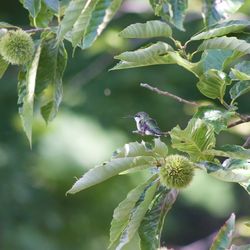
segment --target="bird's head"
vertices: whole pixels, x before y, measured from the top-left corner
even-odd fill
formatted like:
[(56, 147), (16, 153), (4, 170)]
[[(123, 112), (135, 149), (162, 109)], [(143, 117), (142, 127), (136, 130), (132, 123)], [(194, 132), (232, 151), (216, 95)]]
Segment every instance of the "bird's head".
[(134, 117), (135, 121), (139, 121), (149, 117), (149, 115), (145, 112), (138, 112), (138, 113), (134, 115)]

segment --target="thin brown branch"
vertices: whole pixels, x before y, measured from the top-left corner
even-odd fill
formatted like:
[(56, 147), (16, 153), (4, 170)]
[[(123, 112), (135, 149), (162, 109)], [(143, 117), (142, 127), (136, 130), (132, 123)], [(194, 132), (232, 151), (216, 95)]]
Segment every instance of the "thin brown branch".
[(242, 118), (234, 122), (231, 123), (226, 127), (231, 128), (244, 123), (250, 122), (250, 116), (245, 116), (243, 117), (242, 115)]
[(158, 93), (156, 94), (167, 96), (172, 98), (178, 101), (179, 102), (198, 107), (199, 105), (197, 102), (191, 101), (186, 100), (180, 97), (166, 91), (163, 91), (155, 87), (150, 86), (150, 85), (145, 83), (141, 83), (140, 86), (148, 89), (152, 91)]
[(31, 29), (25, 30), (25, 32), (30, 33), (40, 32), (48, 29), (49, 28), (33, 28), (35, 29)]

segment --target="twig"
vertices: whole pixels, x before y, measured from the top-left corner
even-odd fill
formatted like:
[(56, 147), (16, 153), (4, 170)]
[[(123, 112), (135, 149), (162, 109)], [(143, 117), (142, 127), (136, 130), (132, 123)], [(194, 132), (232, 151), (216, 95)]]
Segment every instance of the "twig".
[(25, 30), (26, 33), (31, 33), (40, 32), (45, 30), (49, 28), (35, 28), (33, 29)]
[(152, 91), (157, 93), (158, 94), (170, 97), (178, 101), (179, 102), (198, 107), (199, 105), (197, 102), (191, 101), (186, 100), (180, 97), (170, 93), (166, 91), (163, 91), (155, 87), (150, 86), (150, 85), (145, 83), (141, 83), (140, 86), (148, 89)]
[(250, 116), (245, 116), (245, 117), (241, 119), (234, 122), (233, 122), (226, 127), (231, 128), (233, 127), (241, 124), (244, 123), (250, 122)]

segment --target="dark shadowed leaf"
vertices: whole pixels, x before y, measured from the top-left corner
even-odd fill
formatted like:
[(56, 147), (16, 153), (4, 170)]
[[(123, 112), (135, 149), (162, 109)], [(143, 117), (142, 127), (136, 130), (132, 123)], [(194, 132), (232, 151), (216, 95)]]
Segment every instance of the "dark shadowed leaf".
[(201, 61), (204, 73), (209, 70), (212, 69), (221, 70), (223, 69), (225, 60), (232, 55), (233, 52), (230, 50), (212, 49), (208, 49), (210, 50), (205, 50), (202, 54)]
[(62, 79), (64, 71), (67, 61), (67, 54), (65, 49), (63, 43), (57, 44), (56, 37), (52, 34), (48, 34), (45, 38), (42, 43), (42, 48), (41, 55), (38, 68), (37, 77), (37, 81), (36, 94), (40, 96), (41, 102), (41, 113), (45, 121), (48, 122), (52, 120), (57, 114), (62, 97), (63, 88), (62, 83)]
[(49, 9), (55, 13), (58, 13), (59, 11), (59, 0), (43, 0), (45, 4), (46, 4)]
[(204, 154), (205, 150), (213, 148), (215, 145), (215, 141), (214, 130), (212, 126), (208, 124), (204, 121), (198, 118), (192, 118), (189, 122), (186, 128), (183, 131), (178, 125), (171, 130), (170, 134), (172, 141), (172, 147), (189, 154), (192, 160), (196, 161), (203, 160), (208, 160), (212, 158)]
[(165, 217), (167, 213), (171, 208), (177, 198), (178, 192), (177, 190), (170, 190), (165, 187), (160, 187), (158, 193), (155, 197), (151, 208), (147, 212), (143, 220), (139, 229), (139, 233), (141, 240), (141, 249), (146, 250), (154, 250), (159, 248), (160, 246), (161, 232)]
[(215, 238), (210, 249), (211, 250), (228, 249), (230, 246), (234, 235), (235, 225), (235, 215), (233, 214), (232, 213), (230, 217), (221, 228)]

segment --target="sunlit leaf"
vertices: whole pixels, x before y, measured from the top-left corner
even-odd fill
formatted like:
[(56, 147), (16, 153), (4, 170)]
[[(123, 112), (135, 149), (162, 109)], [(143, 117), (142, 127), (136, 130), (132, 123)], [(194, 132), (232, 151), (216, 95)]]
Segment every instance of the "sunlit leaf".
[(172, 141), (172, 147), (189, 154), (192, 160), (196, 161), (203, 160), (208, 160), (212, 158), (207, 156), (203, 152), (208, 149), (214, 148), (215, 144), (215, 140), (214, 131), (213, 127), (202, 120), (198, 118), (198, 119), (195, 118), (190, 120), (186, 128), (183, 131), (178, 125), (171, 130), (170, 134)]
[(204, 14), (205, 19), (205, 23), (208, 27), (209, 26), (215, 23), (216, 23), (222, 19), (226, 19), (229, 15), (237, 11), (241, 6), (244, 2), (244, 0), (225, 0), (221, 1), (213, 0), (205, 0), (205, 6), (204, 11), (205, 9), (205, 16)]
[(168, 37), (172, 36), (172, 31), (170, 27), (167, 23), (157, 20), (152, 20), (154, 21), (149, 21), (145, 23), (138, 23), (130, 25), (120, 32), (119, 35), (124, 38), (143, 38), (162, 37)]
[(170, 190), (164, 187), (162, 187), (159, 192), (156, 196), (154, 200), (151, 208), (146, 214), (143, 220), (139, 229), (139, 233), (141, 240), (141, 249), (146, 250), (154, 250), (159, 248), (160, 246), (161, 233), (165, 217), (167, 213), (171, 208), (177, 198), (178, 192), (177, 190)]
[(134, 236), (137, 232), (144, 217), (152, 201), (158, 186), (159, 186), (159, 182), (155, 181), (149, 184), (144, 190), (141, 195), (139, 199), (136, 203), (134, 208), (133, 209), (130, 214), (129, 220), (127, 224), (120, 237), (119, 241), (117, 245), (116, 250), (120, 250), (124, 249), (124, 248)]
[(235, 80), (242, 80), (240, 81), (250, 80), (250, 61), (244, 61), (242, 62), (237, 64), (230, 70), (233, 72), (230, 72), (230, 77)]
[(4, 74), (8, 67), (9, 63), (3, 59), (3, 58), (0, 54), (0, 80), (2, 78)]
[(154, 140), (154, 144), (145, 143), (143, 140), (142, 143), (134, 142), (130, 142), (132, 143), (125, 144), (125, 146), (116, 150), (113, 154), (112, 159), (114, 159), (126, 157), (147, 156), (155, 156), (166, 157), (168, 153), (168, 149), (166, 144), (162, 142), (159, 138), (155, 139)]
[(151, 6), (153, 7), (154, 11), (157, 16), (161, 16), (163, 19), (169, 21), (179, 29), (184, 31), (183, 22), (184, 22), (185, 14), (186, 11), (188, 6), (188, 1), (186, 0), (163, 0), (165, 1), (157, 0), (150, 0)]
[(230, 182), (244, 182), (249, 180), (250, 182), (250, 160), (232, 159), (229, 158), (224, 161), (222, 165), (210, 162), (202, 162), (198, 164), (200, 166), (205, 168), (209, 174), (223, 181)]
[(221, 36), (223, 37), (214, 38), (207, 40), (206, 40), (199, 46), (198, 51), (202, 51), (208, 49), (225, 49), (232, 50), (244, 53), (245, 54), (249, 54), (250, 52), (250, 43), (249, 43), (244, 40), (237, 39), (236, 37), (231, 37)]
[(230, 217), (221, 228), (215, 238), (210, 249), (211, 250), (228, 249), (230, 246), (234, 235), (235, 225), (235, 215), (233, 214), (232, 213)]
[(108, 23), (113, 17), (116, 13), (120, 6), (123, 0), (91, 0), (79, 17), (73, 28), (72, 35), (73, 46), (75, 47), (80, 42), (79, 46), (83, 49), (89, 48), (94, 42), (104, 29)]
[(80, 15), (85, 6), (85, 5), (87, 2), (87, 0), (72, 0), (66, 8), (64, 17), (61, 22), (59, 26), (57, 38), (60, 42), (62, 40), (67, 32), (71, 30), (74, 24)]
[(197, 84), (197, 86), (201, 93), (206, 96), (212, 99), (216, 99), (217, 98), (222, 102), (225, 94), (226, 86), (230, 84), (231, 82), (227, 79), (227, 75), (223, 72), (218, 70), (212, 69), (206, 72), (201, 76), (199, 81)]
[(250, 81), (241, 81), (236, 83), (235, 83), (230, 90), (230, 95), (233, 101), (234, 100), (235, 100), (242, 95), (247, 93), (250, 92)]
[(235, 33), (240, 32), (246, 28), (250, 26), (250, 22), (249, 21), (241, 20), (232, 20), (218, 24), (210, 29), (206, 31), (200, 33), (190, 38), (192, 39), (189, 40), (198, 40), (209, 39), (215, 37), (223, 36), (231, 33)]
[(122, 60), (118, 64), (114, 66), (111, 70), (116, 70), (130, 68), (148, 66), (152, 65), (165, 64), (177, 64), (185, 68), (195, 74), (197, 74), (196, 69), (197, 63), (192, 63), (185, 59), (181, 57), (179, 53), (174, 51), (172, 47), (166, 43), (162, 42), (158, 42), (147, 47), (138, 49), (139, 50), (125, 52), (115, 57), (115, 59)]
[(227, 128), (228, 121), (234, 116), (235, 112), (230, 111), (223, 109), (218, 108), (213, 106), (204, 106), (200, 107), (194, 116), (194, 118), (199, 118), (212, 125), (214, 129), (214, 130), (217, 134), (221, 132), (222, 130), (226, 130)]
[(138, 156), (136, 157), (130, 157), (120, 158), (114, 159), (109, 162), (103, 164), (91, 169), (80, 178), (67, 193), (71, 194), (75, 193), (102, 182), (122, 172), (131, 168), (133, 168), (141, 166), (150, 167), (156, 165), (156, 161), (154, 157), (150, 156)]
[(249, 160), (250, 158), (250, 150), (237, 145), (224, 145), (217, 149), (210, 149), (206, 150), (206, 154), (214, 156), (218, 156), (227, 157), (235, 159), (243, 159)]
[(18, 88), (19, 94), (18, 104), (20, 105), (19, 109), (19, 113), (22, 121), (23, 127), (24, 130), (27, 136), (31, 146), (32, 142), (32, 131), (34, 103), (35, 88), (37, 71), (40, 56), (41, 48), (42, 47), (38, 46), (34, 58), (32, 62), (28, 67), (27, 72), (25, 70), (20, 72), (19, 75), (19, 84)]
[(117, 241), (128, 224), (131, 213), (136, 204), (144, 190), (149, 184), (157, 178), (156, 174), (148, 180), (142, 184), (138, 186), (129, 192), (125, 200), (122, 201), (114, 211), (113, 215), (113, 219), (111, 223), (110, 234), (110, 247)]

